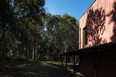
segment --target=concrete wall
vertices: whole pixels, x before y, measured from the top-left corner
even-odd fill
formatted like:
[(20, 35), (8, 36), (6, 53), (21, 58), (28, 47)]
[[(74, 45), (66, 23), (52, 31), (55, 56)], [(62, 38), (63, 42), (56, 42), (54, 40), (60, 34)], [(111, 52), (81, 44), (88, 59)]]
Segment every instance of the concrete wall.
[[(116, 40), (116, 0), (96, 0), (85, 13), (81, 18), (79, 22), (80, 28), (81, 29), (80, 32), (80, 48), (88, 47), (97, 45), (111, 42), (115, 42)], [(83, 38), (84, 40), (83, 35), (83, 29), (86, 25), (87, 27), (88, 32), (87, 30), (87, 33), (88, 43), (85, 47), (83, 44), (84, 43)]]

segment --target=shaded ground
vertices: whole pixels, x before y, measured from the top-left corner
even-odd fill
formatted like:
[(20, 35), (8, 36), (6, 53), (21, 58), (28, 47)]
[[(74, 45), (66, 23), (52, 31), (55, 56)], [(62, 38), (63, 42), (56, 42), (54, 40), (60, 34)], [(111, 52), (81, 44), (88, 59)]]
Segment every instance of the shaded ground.
[(18, 63), (20, 64), (13, 66), (15, 65), (11, 66), (7, 65), (6, 67), (7, 67), (5, 70), (5, 72), (0, 72), (0, 77), (74, 77), (74, 75), (73, 75), (68, 71), (64, 69), (57, 65), (50, 62), (27, 62), (23, 63)]

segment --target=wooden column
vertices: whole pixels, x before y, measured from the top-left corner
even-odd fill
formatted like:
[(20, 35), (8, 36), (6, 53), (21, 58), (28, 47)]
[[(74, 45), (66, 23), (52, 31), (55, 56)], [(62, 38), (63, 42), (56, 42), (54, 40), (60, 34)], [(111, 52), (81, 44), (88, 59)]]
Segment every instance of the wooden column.
[(81, 58), (79, 54), (79, 72), (81, 72)]
[(67, 54), (66, 56), (66, 70), (67, 68)]
[(62, 55), (61, 56), (61, 66), (63, 66), (63, 62)]
[(74, 56), (74, 60), (73, 67), (73, 72), (75, 76), (75, 54)]
[(95, 58), (95, 67), (96, 73), (96, 77), (99, 77), (98, 74), (99, 73), (98, 68), (98, 53), (96, 53)]

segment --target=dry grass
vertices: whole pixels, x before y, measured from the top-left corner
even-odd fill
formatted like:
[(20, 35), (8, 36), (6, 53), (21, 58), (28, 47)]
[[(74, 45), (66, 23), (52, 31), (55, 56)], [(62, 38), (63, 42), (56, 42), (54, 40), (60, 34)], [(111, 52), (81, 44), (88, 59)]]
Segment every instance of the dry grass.
[(6, 65), (5, 71), (4, 72), (0, 72), (0, 77), (74, 77), (71, 73), (59, 66), (58, 67), (58, 63), (56, 62), (40, 62), (36, 61), (38, 62), (21, 62), (17, 64), (17, 63), (13, 65)]

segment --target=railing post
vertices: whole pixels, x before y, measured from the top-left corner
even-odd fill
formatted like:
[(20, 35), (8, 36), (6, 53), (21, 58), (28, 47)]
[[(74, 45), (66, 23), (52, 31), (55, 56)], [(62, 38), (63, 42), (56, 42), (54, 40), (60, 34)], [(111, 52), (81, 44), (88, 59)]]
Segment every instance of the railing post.
[(66, 56), (66, 70), (67, 68), (67, 54)]
[(74, 54), (74, 59), (73, 68), (74, 76), (75, 74), (75, 56)]
[(79, 60), (78, 58), (79, 62), (79, 72), (81, 72), (81, 58), (79, 54)]
[(61, 66), (63, 66), (62, 54), (61, 57)]
[(98, 77), (98, 72), (99, 74), (98, 67), (98, 53), (96, 53), (95, 58), (95, 65), (96, 73), (96, 77)]

